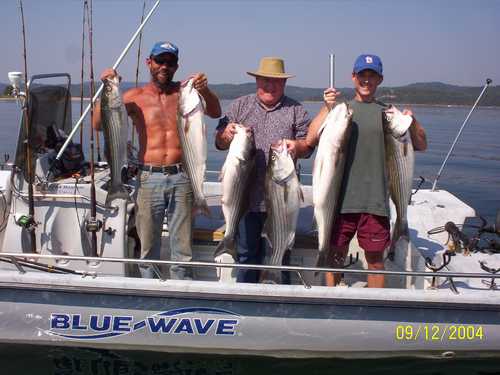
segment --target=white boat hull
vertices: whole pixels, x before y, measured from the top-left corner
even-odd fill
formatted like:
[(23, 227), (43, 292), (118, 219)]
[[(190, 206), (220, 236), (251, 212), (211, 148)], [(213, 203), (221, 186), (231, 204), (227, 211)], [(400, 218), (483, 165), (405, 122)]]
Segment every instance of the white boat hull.
[(362, 288), (339, 288), (259, 285), (206, 282), (164, 281), (109, 277), (85, 278), (75, 275), (23, 274), (13, 271), (0, 274), (0, 305), (1, 317), (0, 342), (23, 343), (45, 345), (208, 354), (236, 354), (307, 358), (320, 357), (363, 358), (402, 356), (500, 356), (500, 307), (497, 302), (498, 293), (494, 291), (466, 292), (456, 296), (449, 290), (406, 290), (388, 289), (375, 292)]

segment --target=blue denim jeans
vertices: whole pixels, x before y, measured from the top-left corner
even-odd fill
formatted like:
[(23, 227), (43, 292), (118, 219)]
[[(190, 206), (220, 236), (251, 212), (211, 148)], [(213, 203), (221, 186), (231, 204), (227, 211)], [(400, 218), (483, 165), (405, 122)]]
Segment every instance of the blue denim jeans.
[[(193, 195), (190, 181), (185, 172), (169, 175), (161, 173), (154, 173), (147, 171), (140, 171), (137, 177), (139, 182), (137, 191), (136, 206), (136, 225), (141, 244), (141, 259), (160, 260), (162, 229), (166, 212), (170, 243), (171, 260), (192, 261), (192, 207)], [(170, 275), (171, 279), (192, 279), (192, 271), (191, 267), (170, 266)], [(141, 266), (140, 270), (143, 278), (154, 278), (154, 273), (151, 267)]]
[[(262, 232), (267, 216), (266, 212), (248, 212), (240, 221), (238, 228), (237, 239), (237, 246), (239, 259), (238, 263), (243, 264), (263, 264), (267, 252), (271, 251), (266, 239), (262, 237)], [(237, 275), (237, 282), (258, 283), (261, 272), (260, 270), (243, 269), (239, 269)], [(281, 276), (282, 284), (290, 284), (290, 272), (286, 271)], [(289, 264), (290, 258), (290, 252), (286, 251), (283, 258), (283, 265)]]
[[(266, 240), (261, 236), (265, 220), (267, 216), (265, 212), (249, 212), (241, 218), (238, 229), (237, 239), (239, 263), (244, 264), (262, 264), (265, 256), (267, 245)], [(237, 275), (237, 282), (259, 283), (260, 270), (243, 269), (239, 269)]]

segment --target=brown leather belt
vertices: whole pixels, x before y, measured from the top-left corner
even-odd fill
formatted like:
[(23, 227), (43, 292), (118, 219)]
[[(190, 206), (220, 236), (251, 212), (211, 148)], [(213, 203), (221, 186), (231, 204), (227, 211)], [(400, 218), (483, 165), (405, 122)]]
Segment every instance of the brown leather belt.
[(146, 171), (148, 171), (152, 173), (161, 173), (171, 175), (176, 174), (182, 171), (182, 165), (180, 164), (174, 164), (166, 166), (158, 166), (143, 164), (138, 164), (137, 166), (139, 170)]

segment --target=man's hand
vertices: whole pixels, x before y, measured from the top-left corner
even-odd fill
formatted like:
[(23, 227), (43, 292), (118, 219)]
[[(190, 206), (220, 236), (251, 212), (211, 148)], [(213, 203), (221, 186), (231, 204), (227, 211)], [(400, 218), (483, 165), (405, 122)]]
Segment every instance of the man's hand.
[(193, 86), (196, 90), (202, 94), (208, 90), (208, 80), (207, 76), (203, 73), (197, 73), (189, 77), (193, 79)]
[(403, 115), (408, 115), (413, 117), (413, 113), (411, 109), (407, 107), (405, 107), (402, 112)]
[[(228, 123), (224, 130), (222, 132), (218, 132), (216, 140), (217, 140), (218, 147), (222, 149), (227, 149), (232, 141), (236, 132), (236, 126), (244, 126), (239, 124), (233, 123)], [(247, 133), (251, 133), (252, 129), (248, 127), (244, 127), (247, 132)]]
[(335, 106), (337, 97), (341, 94), (341, 93), (334, 88), (327, 88), (324, 92), (323, 97), (324, 103), (327, 108), (329, 111)]
[(284, 139), (285, 145), (286, 143), (287, 150), (292, 159), (296, 159), (297, 151), (296, 144), (296, 140)]
[(118, 75), (117, 71), (111, 68), (107, 68), (101, 73), (100, 78), (103, 83), (104, 81), (105, 83), (106, 79), (112, 78)]
[(412, 142), (413, 146), (416, 151), (425, 151), (427, 148), (427, 140), (425, 130), (413, 114), (412, 110), (407, 107), (403, 109), (403, 115), (408, 115), (412, 117), (412, 122), (409, 129)]

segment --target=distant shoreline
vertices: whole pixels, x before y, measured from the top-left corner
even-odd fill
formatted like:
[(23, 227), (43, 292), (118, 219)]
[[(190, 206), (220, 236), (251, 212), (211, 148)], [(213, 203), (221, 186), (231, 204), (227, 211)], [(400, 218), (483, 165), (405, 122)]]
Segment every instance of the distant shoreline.
[[(393, 104), (404, 107), (404, 106), (415, 107), (425, 107), (448, 108), (471, 108), (471, 105), (457, 104), (438, 104), (406, 103), (390, 102)], [(478, 104), (478, 107), (488, 109), (496, 109), (500, 108), (500, 104), (492, 106), (490, 105), (487, 106)], [(16, 99), (11, 97), (0, 97), (0, 102), (9, 102), (16, 101)], [(318, 104), (323, 102), (318, 100), (304, 100), (300, 103), (313, 104)], [(79, 101), (82, 99), (79, 97), (72, 97), (71, 101)], [(89, 102), (91, 98), (89, 97), (82, 98), (85, 102)], [(235, 99), (221, 99), (221, 101), (231, 101)]]

